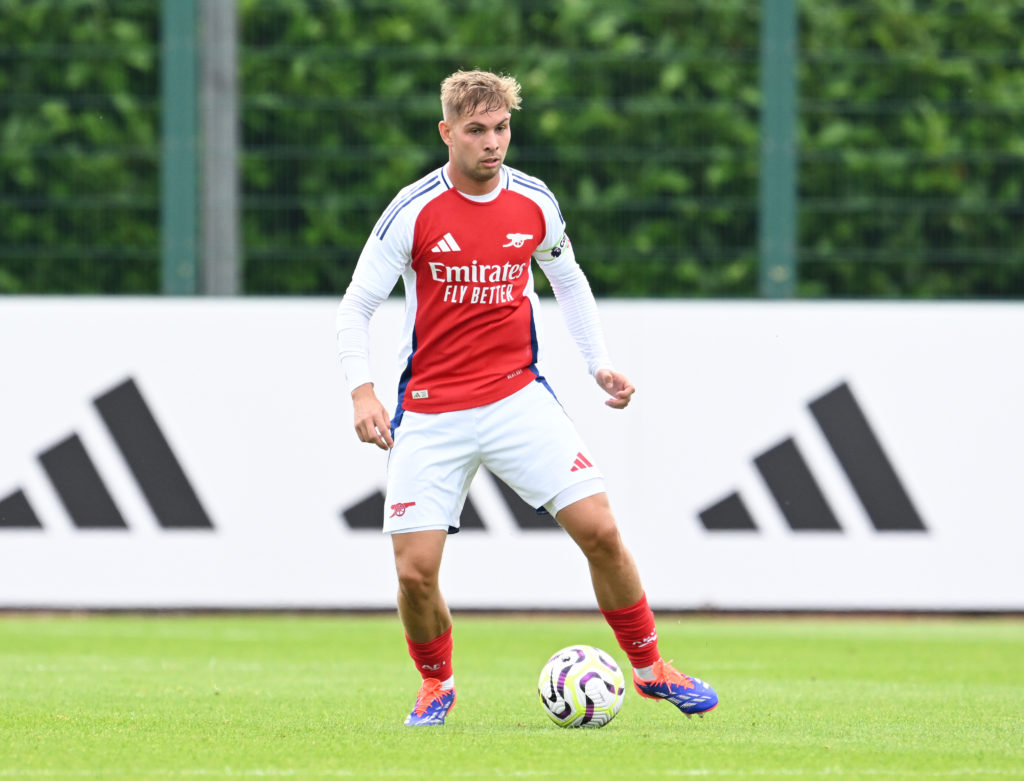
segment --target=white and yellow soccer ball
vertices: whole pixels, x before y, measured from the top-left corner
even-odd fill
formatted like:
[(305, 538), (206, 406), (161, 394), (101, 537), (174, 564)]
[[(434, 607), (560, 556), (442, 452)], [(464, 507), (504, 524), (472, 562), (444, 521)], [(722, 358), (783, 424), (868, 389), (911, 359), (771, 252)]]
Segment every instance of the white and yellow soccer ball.
[(555, 723), (562, 727), (599, 728), (609, 723), (619, 711), (624, 700), (625, 682), (622, 671), (610, 655), (594, 647), (585, 645), (573, 645), (558, 651), (546, 663), (539, 678), (538, 687), (544, 710)]

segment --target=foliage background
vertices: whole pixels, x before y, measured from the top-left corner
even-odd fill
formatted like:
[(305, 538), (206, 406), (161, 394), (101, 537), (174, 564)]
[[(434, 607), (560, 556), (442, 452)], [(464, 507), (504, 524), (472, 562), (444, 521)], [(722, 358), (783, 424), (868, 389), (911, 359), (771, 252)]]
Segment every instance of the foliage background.
[[(524, 85), (524, 110), (516, 117), (509, 163), (546, 180), (560, 199), (579, 256), (598, 295), (747, 297), (758, 295), (759, 42), (760, 4), (743, 0), (486, 0), (239, 0), (244, 270), (244, 292), (251, 294), (339, 294), (374, 222), (395, 191), (445, 160), (436, 132), (438, 81), (456, 68), (480, 67), (514, 73)], [(1024, 5), (1018, 0), (802, 0), (799, 37), (799, 296), (813, 297), (1020, 298), (1024, 293), (1024, 135)], [(0, 292), (159, 293), (160, 0), (0, 0)]]

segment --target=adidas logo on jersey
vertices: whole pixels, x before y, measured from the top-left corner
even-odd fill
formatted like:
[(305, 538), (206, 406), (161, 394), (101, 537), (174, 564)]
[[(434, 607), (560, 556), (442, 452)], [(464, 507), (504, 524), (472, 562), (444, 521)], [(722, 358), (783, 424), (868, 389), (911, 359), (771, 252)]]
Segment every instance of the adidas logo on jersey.
[(434, 253), (449, 252), (459, 251), (461, 248), (456, 241), (450, 232), (445, 234), (443, 238), (430, 250)]
[(570, 471), (573, 472), (593, 467), (593, 465), (582, 453), (578, 453)]

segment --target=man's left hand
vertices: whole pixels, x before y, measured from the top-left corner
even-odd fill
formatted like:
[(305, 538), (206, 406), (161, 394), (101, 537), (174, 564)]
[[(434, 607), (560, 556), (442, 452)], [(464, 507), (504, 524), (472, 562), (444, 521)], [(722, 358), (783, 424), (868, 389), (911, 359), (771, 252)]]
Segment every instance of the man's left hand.
[(610, 369), (599, 369), (594, 375), (598, 385), (608, 393), (612, 398), (605, 401), (606, 405), (615, 409), (623, 409), (630, 403), (631, 397), (635, 392), (635, 388), (623, 374)]

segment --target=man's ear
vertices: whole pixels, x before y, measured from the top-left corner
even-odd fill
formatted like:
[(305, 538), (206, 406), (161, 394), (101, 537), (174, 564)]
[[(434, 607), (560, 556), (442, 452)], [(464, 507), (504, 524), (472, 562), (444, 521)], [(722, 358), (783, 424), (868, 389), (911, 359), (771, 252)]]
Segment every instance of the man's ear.
[(439, 133), (444, 143), (449, 146), (451, 145), (451, 127), (445, 120), (441, 120), (438, 125)]

